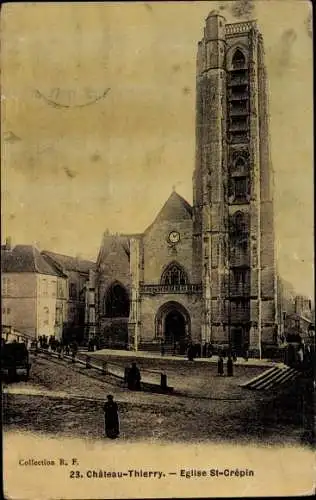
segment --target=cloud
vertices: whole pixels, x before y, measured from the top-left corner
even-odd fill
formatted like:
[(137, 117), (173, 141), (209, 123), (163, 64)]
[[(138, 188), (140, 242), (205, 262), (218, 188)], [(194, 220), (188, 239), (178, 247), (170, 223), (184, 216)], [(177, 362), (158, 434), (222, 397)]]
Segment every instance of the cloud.
[(99, 162), (97, 161), (101, 160), (101, 156), (100, 153), (96, 152), (92, 154), (91, 157), (91, 161), (94, 162)]
[(277, 51), (277, 66), (276, 71), (280, 76), (285, 70), (291, 66), (292, 58), (292, 54), (293, 46), (297, 38), (297, 34), (293, 28), (284, 31), (282, 35), (278, 44)]
[(187, 95), (191, 93), (191, 88), (187, 86), (184, 86), (182, 90), (185, 95)]
[(17, 142), (21, 141), (21, 138), (14, 133), (15, 132), (9, 131), (8, 132), (4, 132), (4, 141), (8, 143), (13, 144)]
[(231, 9), (231, 13), (234, 17), (238, 19), (247, 18), (251, 17), (254, 13), (255, 8), (253, 0), (237, 0), (233, 2), (232, 1)]
[(66, 174), (69, 178), (74, 178), (77, 174), (77, 172), (71, 170), (67, 167), (65, 167), (63, 168)]

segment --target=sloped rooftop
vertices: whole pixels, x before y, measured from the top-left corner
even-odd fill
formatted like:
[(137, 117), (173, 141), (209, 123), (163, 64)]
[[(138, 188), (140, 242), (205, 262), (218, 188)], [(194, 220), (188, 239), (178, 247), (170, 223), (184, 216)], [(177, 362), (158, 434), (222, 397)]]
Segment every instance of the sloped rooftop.
[(56, 264), (60, 268), (66, 271), (73, 271), (87, 273), (91, 270), (95, 270), (96, 266), (95, 262), (78, 258), (57, 253), (48, 251), (43, 251), (42, 254), (45, 258), (45, 256)]
[(150, 227), (156, 222), (165, 221), (174, 221), (176, 222), (192, 218), (192, 213), (193, 213), (191, 205), (182, 197), (175, 191), (173, 191), (153, 222)]
[(54, 276), (64, 276), (62, 272), (59, 271), (48, 263), (37, 248), (31, 245), (17, 245), (10, 249), (2, 247), (1, 250), (1, 272), (6, 273), (36, 273)]

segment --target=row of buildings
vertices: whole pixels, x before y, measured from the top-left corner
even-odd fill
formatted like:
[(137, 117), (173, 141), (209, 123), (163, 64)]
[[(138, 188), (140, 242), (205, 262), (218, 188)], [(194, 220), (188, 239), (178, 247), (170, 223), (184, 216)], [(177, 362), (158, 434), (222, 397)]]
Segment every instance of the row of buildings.
[[(107, 259), (110, 253), (114, 261), (123, 263), (121, 251), (122, 241), (126, 240), (126, 236), (105, 233), (99, 254), (97, 266), (94, 262), (47, 251), (40, 252), (34, 245), (17, 245), (12, 248), (9, 240), (1, 248), (2, 294), (2, 327), (7, 327), (7, 331), (13, 330), (32, 339), (44, 335), (66, 340), (74, 339), (78, 342), (86, 344), (90, 339), (99, 339), (100, 345), (135, 349), (142, 348), (147, 349), (155, 345), (155, 334), (149, 340), (129, 336), (129, 326), (133, 317), (133, 312), (130, 307), (130, 299), (129, 290), (120, 281), (108, 279), (104, 274), (105, 268), (101, 261), (104, 256), (104, 243), (107, 238), (112, 244), (110, 250), (106, 255)], [(297, 295), (291, 285), (278, 278), (278, 333), (277, 346), (287, 341), (298, 341), (302, 339), (307, 343), (314, 339), (314, 308), (311, 300), (305, 296)], [(177, 291), (178, 284), (160, 284), (162, 296), (171, 292), (180, 300)], [(166, 273), (171, 283), (178, 270), (177, 265)], [(156, 325), (161, 329), (158, 347), (166, 325)], [(148, 318), (148, 322), (155, 320), (154, 311)], [(150, 292), (152, 296), (156, 296), (153, 284)], [(125, 270), (127, 277), (131, 275), (131, 268)], [(126, 245), (125, 250), (128, 255), (130, 245)], [(183, 279), (182, 286), (189, 290)], [(172, 322), (176, 333), (176, 322)], [(108, 266), (111, 271), (113, 262)], [(197, 344), (201, 339), (196, 339)]]
[[(76, 332), (79, 341), (96, 333), (102, 345), (128, 347), (134, 349), (159, 349), (161, 343), (184, 352), (188, 343), (230, 346), (239, 354), (248, 351), (251, 356), (259, 356), (283, 343), (289, 329), (295, 334), (308, 337), (312, 320), (312, 304), (305, 297), (297, 298), (279, 278), (276, 268), (273, 199), (273, 184), (270, 152), (267, 72), (265, 67), (263, 38), (255, 21), (228, 24), (223, 16), (213, 10), (206, 19), (202, 40), (198, 43), (196, 73), (196, 152), (193, 176), (193, 206), (173, 191), (153, 222), (142, 234), (114, 234), (104, 233), (96, 264), (21, 246), (5, 251), (3, 279), (5, 323), (11, 323), (34, 334), (54, 334), (59, 337), (64, 332)], [(16, 300), (20, 291), (15, 287), (18, 279), (23, 283), (23, 294)], [(26, 275), (22, 278), (18, 277), (20, 270)], [(8, 263), (14, 257), (13, 269)], [(19, 312), (14, 308), (19, 304)]]
[(11, 246), (10, 240), (7, 240), (5, 245), (1, 246), (2, 302), (2, 325), (13, 328), (31, 338), (36, 338), (42, 335), (53, 336), (57, 339), (65, 338), (75, 338), (79, 343), (84, 341), (93, 331), (94, 321), (93, 310), (88, 306), (91, 282), (94, 278), (95, 263), (77, 258), (46, 251), (41, 252), (33, 245), (21, 245)]

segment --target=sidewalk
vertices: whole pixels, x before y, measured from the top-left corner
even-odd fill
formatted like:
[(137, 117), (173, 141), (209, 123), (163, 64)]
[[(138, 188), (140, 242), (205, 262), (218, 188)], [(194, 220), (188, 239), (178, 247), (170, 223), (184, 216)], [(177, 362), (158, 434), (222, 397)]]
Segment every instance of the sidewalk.
[[(160, 353), (141, 351), (128, 351), (122, 350), (103, 349), (89, 353), (89, 355), (97, 357), (99, 356), (117, 357), (138, 359), (136, 358), (156, 359), (172, 361), (181, 361), (188, 362), (186, 355), (177, 355), (173, 356), (171, 355), (167, 355), (161, 356)], [(273, 361), (265, 359), (250, 358), (247, 362), (242, 358), (237, 358), (237, 361), (233, 364), (241, 366), (243, 365), (248, 366), (269, 367), (273, 367), (277, 365), (284, 364), (277, 361)], [(213, 356), (210, 358), (195, 358), (193, 363), (217, 363), (218, 359), (218, 356)], [(87, 354), (87, 351), (82, 351), (82, 353)]]

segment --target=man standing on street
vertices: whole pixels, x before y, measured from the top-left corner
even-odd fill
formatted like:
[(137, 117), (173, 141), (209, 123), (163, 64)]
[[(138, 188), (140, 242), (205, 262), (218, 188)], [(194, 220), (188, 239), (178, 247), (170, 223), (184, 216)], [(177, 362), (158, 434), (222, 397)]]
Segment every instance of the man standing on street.
[(137, 366), (135, 362), (133, 362), (132, 365), (131, 369), (129, 371), (127, 376), (128, 380), (128, 388), (131, 390), (140, 390), (141, 388), (140, 384), (141, 378), (140, 371)]
[(118, 407), (112, 395), (107, 395), (107, 403), (106, 401), (103, 408), (104, 412), (105, 434), (108, 438), (112, 439), (116, 439), (119, 435), (120, 431), (119, 430), (119, 424)]
[(229, 356), (227, 362), (227, 376), (233, 376), (233, 360), (231, 356)]

